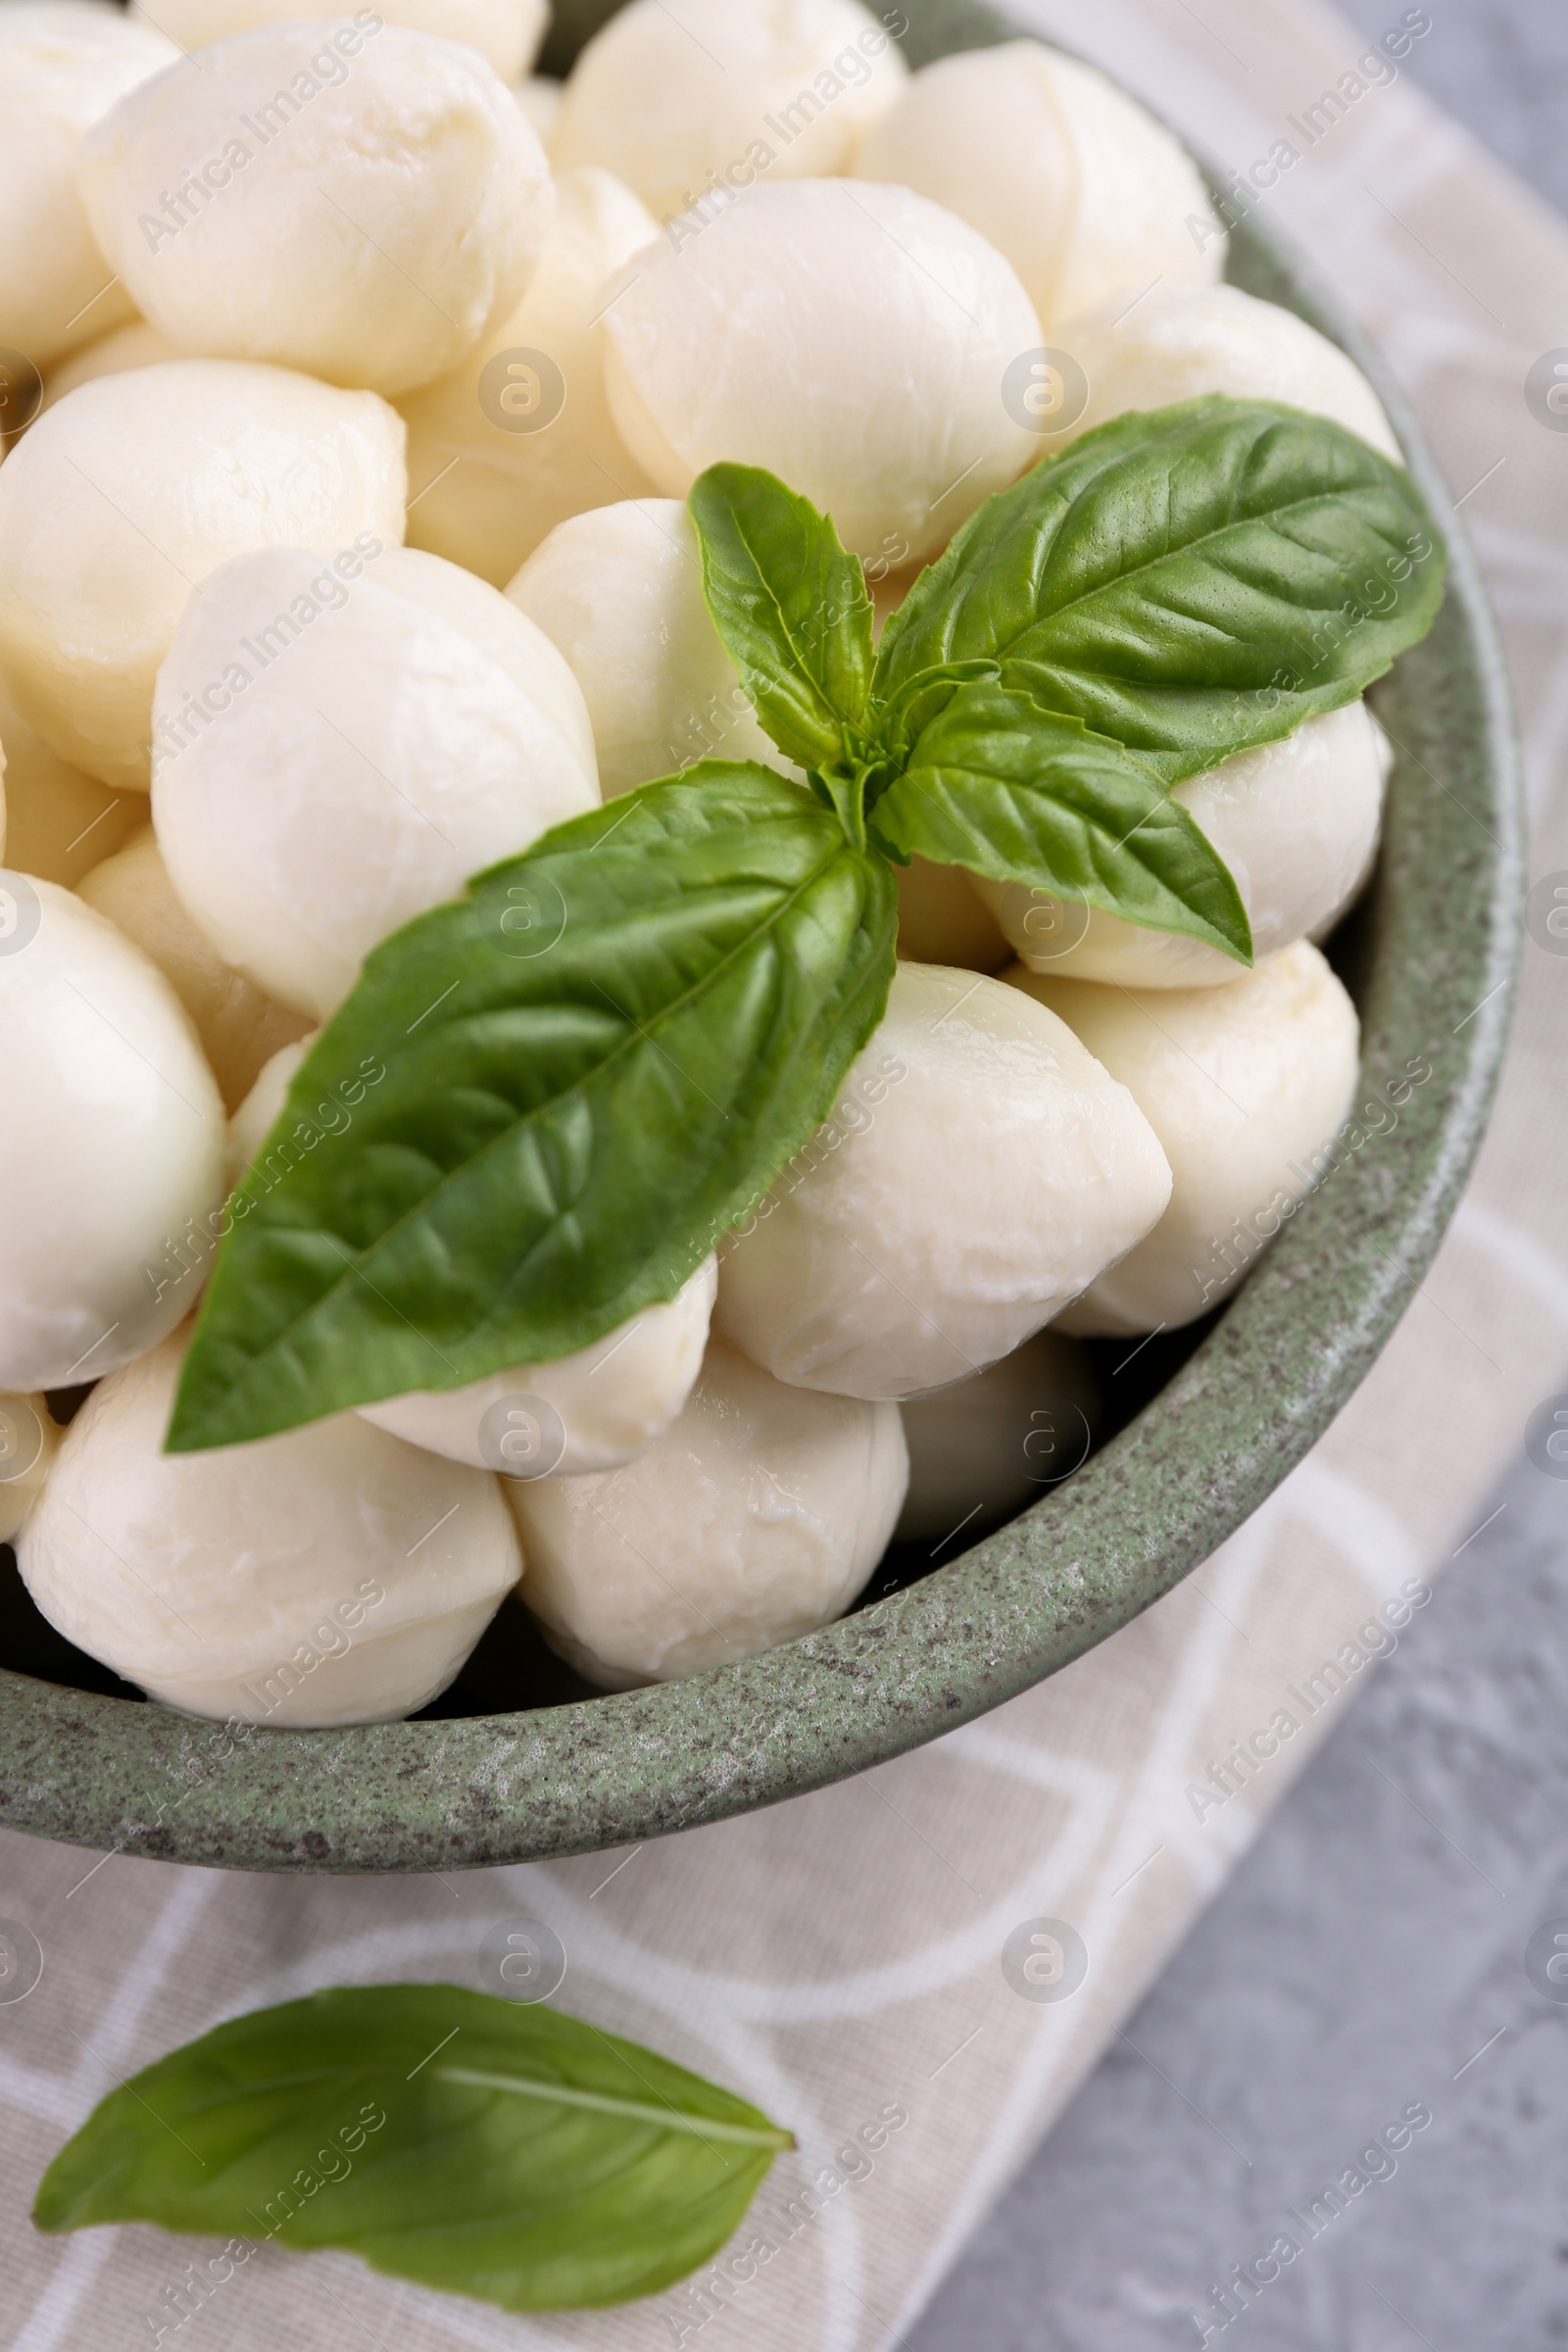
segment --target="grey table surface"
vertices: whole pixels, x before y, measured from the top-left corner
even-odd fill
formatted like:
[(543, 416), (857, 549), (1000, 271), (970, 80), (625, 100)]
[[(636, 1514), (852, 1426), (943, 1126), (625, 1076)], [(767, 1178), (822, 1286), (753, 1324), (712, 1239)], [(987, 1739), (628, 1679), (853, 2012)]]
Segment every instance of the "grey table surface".
[[(1280, 2352), (1544, 2352), (1568, 2342), (1568, 1996), (1544, 1974), (1556, 1926), (1568, 1954), (1568, 1488), (1520, 1457), (1395, 1655), (1387, 1660), (937, 2294), (904, 2352), (1158, 2352), (1205, 2343)], [(1433, 29), (1409, 63), (1437, 97), (1541, 192), (1568, 212), (1568, 11), (1559, 0), (1430, 0)], [(1385, 2176), (1312, 2218), (1308, 2205), (1408, 2105), (1432, 2114)], [(1397, 18), (1389, 0), (1350, 0), (1346, 12), (1370, 35)], [(1267, 2283), (1243, 2291), (1232, 2271), (1259, 2259)], [(1303, 2248), (1286, 2264), (1266, 2259), (1282, 2232)]]

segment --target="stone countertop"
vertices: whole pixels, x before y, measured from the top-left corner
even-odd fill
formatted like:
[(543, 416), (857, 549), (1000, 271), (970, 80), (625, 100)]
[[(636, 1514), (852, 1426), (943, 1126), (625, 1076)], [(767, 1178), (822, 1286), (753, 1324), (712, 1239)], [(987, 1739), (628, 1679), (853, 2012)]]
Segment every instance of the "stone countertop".
[[(1492, 1520), (1445, 1569), (1433, 1599), (1401, 1639), (976, 2239), (906, 2344), (922, 2352), (1163, 2352), (1203, 2341), (1289, 2352), (1538, 2352), (1568, 2340), (1568, 1984), (1552, 1998), (1540, 1956), (1527, 1974), (1525, 1945), (1540, 1928), (1568, 1919), (1568, 1489), (1524, 1460), (1491, 1500)], [(1411, 2105), (1433, 2117), (1395, 2160), (1310, 2232), (1312, 2200)], [(1283, 2231), (1302, 2247), (1223, 2329), (1209, 2290), (1267, 2254)]]

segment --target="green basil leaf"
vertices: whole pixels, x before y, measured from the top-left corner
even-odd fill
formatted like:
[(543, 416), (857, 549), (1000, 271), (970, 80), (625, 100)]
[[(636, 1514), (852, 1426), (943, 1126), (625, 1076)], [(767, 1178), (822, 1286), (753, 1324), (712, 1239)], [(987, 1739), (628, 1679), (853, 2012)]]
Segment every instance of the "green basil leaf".
[(845, 755), (845, 726), (859, 720), (867, 703), (873, 662), (872, 606), (859, 560), (843, 549), (831, 519), (763, 469), (724, 463), (701, 474), (688, 498), (701, 548), (705, 593), (713, 621), (765, 729), (784, 754), (808, 769), (828, 767)]
[(339, 1988), (235, 2019), (158, 2061), (106, 2098), (45, 2172), (32, 2217), (48, 2232), (133, 2220), (186, 2232), (355, 2252), (374, 2270), (522, 2312), (611, 2304), (658, 2292), (710, 2258), (738, 2226), (776, 2154), (794, 2142), (754, 2106), (651, 2051), (552, 2009), (438, 1984)]
[(1338, 423), (1276, 404), (1210, 398), (1113, 418), (982, 506), (890, 621), (879, 652), (874, 691), (886, 701), (923, 670), (981, 657), (998, 661), (1004, 682), (1133, 750), (1170, 783), (1212, 766), (1235, 752), (1286, 736), (1314, 714), (1350, 703), (1430, 626), (1441, 601), (1446, 559), (1431, 514), (1407, 473)]
[(847, 839), (856, 850), (864, 851), (867, 845), (865, 815), (868, 773), (864, 767), (858, 765), (852, 769), (833, 767), (824, 771), (812, 770), (808, 777), (808, 787), (823, 807), (834, 809)]
[[(564, 824), (380, 946), (299, 1071), (283, 1113), (239, 1193), (185, 1362), (169, 1445), (179, 1451), (246, 1441), (407, 1390), (442, 1390), (577, 1350), (677, 1290), (827, 1114), (845, 1070), (881, 1017), (894, 966), (897, 884), (883, 859), (852, 849), (834, 813), (760, 765), (707, 762)], [(344, 1100), (346, 1073), (381, 1068), (337, 1132), (320, 1132), (322, 1102)]]
[(970, 682), (997, 680), (1001, 667), (995, 660), (981, 659), (917, 670), (905, 678), (887, 702), (873, 705), (873, 722), (878, 740), (898, 764), (906, 760), (911, 743), (947, 705), (959, 687)]
[(1245, 963), (1251, 960), (1250, 925), (1233, 877), (1204, 834), (1150, 768), (1118, 744), (1087, 732), (1080, 721), (1043, 710), (1025, 693), (985, 682), (962, 687), (921, 734), (906, 770), (875, 804), (872, 833), (900, 853), (965, 867), (996, 880), (1029, 882), (1149, 927), (1193, 935)]

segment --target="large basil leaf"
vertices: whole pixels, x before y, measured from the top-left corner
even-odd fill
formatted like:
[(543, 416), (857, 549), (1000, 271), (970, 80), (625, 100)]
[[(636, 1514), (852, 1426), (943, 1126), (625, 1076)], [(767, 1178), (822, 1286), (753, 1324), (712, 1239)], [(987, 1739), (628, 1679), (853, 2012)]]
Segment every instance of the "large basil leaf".
[(868, 698), (873, 662), (872, 608), (860, 561), (843, 549), (831, 519), (765, 470), (725, 463), (708, 469), (692, 488), (688, 501), (701, 546), (705, 591), (710, 613), (765, 730), (787, 756), (808, 769), (827, 767), (846, 757), (846, 725), (859, 721)]
[(1151, 769), (1116, 743), (1087, 732), (1080, 721), (1043, 710), (1024, 692), (980, 682), (961, 687), (920, 734), (906, 770), (874, 805), (872, 831), (898, 854), (960, 865), (999, 881), (1025, 881), (1159, 930), (1187, 933), (1247, 963), (1252, 955), (1250, 923), (1234, 880), (1207, 838)]
[(1446, 559), (1431, 515), (1408, 474), (1339, 424), (1275, 404), (1212, 398), (1112, 419), (983, 505), (891, 620), (879, 650), (874, 692), (885, 703), (920, 671), (974, 658), (998, 661), (1004, 682), (1131, 749), (1172, 783), (1353, 700), (1430, 626), (1441, 600)]
[[(255, 1439), (355, 1404), (417, 1389), (449, 1390), (511, 1367), (574, 1352), (679, 1287), (825, 1116), (845, 1070), (881, 1016), (894, 964), (896, 883), (884, 860), (850, 847), (835, 816), (795, 786), (758, 765), (709, 762), (565, 823), (382, 945), (304, 1063), (282, 1115), (241, 1189), (185, 1363), (169, 1445), (181, 1451)], [(346, 1073), (385, 1065), (340, 1133), (317, 1137), (311, 1113)]]
[(157, 2062), (106, 2098), (46, 2171), (33, 2213), (45, 2231), (130, 2221), (254, 2243), (270, 2237), (298, 2252), (334, 2246), (357, 2254), (375, 2270), (521, 2312), (609, 2304), (658, 2292), (710, 2258), (736, 2229), (776, 2154), (794, 2142), (754, 2106), (651, 2051), (542, 2005), (525, 2005), (445, 1984), (394, 1985), (330, 1990), (231, 2021)]

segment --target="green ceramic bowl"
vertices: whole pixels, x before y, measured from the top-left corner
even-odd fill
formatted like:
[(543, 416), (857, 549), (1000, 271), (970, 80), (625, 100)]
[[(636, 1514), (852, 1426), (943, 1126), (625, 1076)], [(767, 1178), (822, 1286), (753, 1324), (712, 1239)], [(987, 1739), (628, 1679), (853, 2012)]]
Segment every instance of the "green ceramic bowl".
[[(0, 1657), (28, 1671), (0, 1671), (0, 1820), (42, 1836), (187, 1862), (265, 1870), (401, 1872), (517, 1861), (646, 1839), (777, 1801), (867, 1768), (974, 1718), (1050, 1675), (1125, 1624), (1209, 1555), (1299, 1460), (1369, 1370), (1436, 1249), (1477, 1149), (1503, 1051), (1520, 923), (1521, 803), (1505, 668), (1471, 552), (1438, 472), (1377, 355), (1262, 217), (1233, 238), (1232, 278), (1298, 311), (1348, 350), (1379, 388), (1450, 542), (1450, 588), (1436, 628), (1379, 692), (1379, 707), (1399, 744), (1379, 875), (1334, 954), (1360, 1005), (1369, 1089), (1424, 1054), (1436, 1075), (1413, 1095), (1396, 1130), (1354, 1158), (1296, 1216), (1213, 1328), (1144, 1351), (1144, 1406), (1070, 1481), (978, 1546), (812, 1638), (676, 1686), (590, 1697), (529, 1648), (522, 1612), (510, 1608), (456, 1700), (468, 1714), (339, 1733), (263, 1733), (234, 1750), (224, 1735), (125, 1695), (33, 1622), (14, 1577), (0, 1604)], [(961, 0), (906, 0), (910, 63), (1011, 36), (997, 15)], [(612, 6), (564, 2), (545, 64), (558, 73)]]

